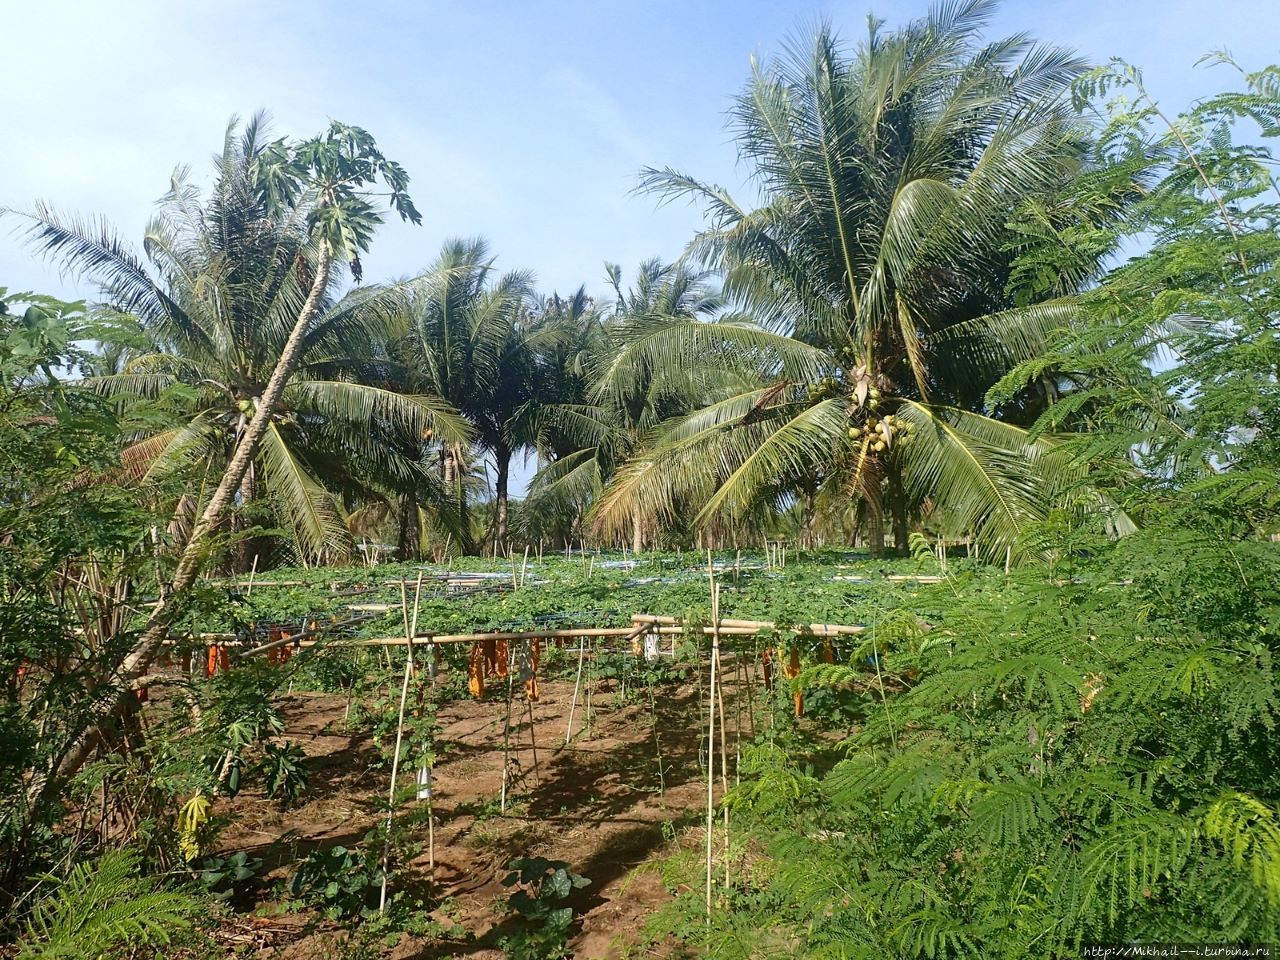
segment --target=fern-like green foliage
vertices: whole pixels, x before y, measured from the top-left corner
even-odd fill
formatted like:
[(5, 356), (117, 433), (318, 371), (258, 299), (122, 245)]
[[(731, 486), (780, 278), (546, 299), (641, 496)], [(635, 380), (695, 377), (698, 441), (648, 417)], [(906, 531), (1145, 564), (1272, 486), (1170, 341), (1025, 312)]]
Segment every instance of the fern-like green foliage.
[(107, 852), (98, 861), (79, 864), (31, 909), (17, 957), (22, 960), (89, 960), (126, 955), (137, 948), (170, 944), (176, 934), (190, 930), (204, 905), (195, 894), (165, 886), (160, 878), (142, 875), (140, 856), (129, 849)]
[[(938, 615), (928, 632), (903, 630), (913, 620), (900, 614), (871, 623), (860, 654), (842, 664), (811, 667), (792, 683), (864, 698), (855, 732), (835, 749), (818, 735), (805, 748), (745, 753), (743, 784), (729, 795), (739, 827), (765, 846), (770, 870), (749, 875), (705, 937), (714, 954), (767, 955), (762, 939), (740, 950), (745, 921), (767, 922), (790, 956), (922, 958), (1062, 958), (1092, 943), (1274, 943), (1280, 930), (1280, 679), (1280, 546), (1269, 536), (1280, 530), (1280, 218), (1267, 143), (1233, 144), (1238, 131), (1256, 128), (1263, 141), (1280, 135), (1277, 70), (1242, 74), (1245, 91), (1209, 98), (1170, 122), (1147, 95), (1139, 71), (1115, 63), (1090, 75), (1080, 89), (1082, 99), (1123, 88), (1098, 136), (1096, 191), (1034, 221), (1057, 226), (1027, 233), (1029, 257), (1014, 280), (1052, 286), (1119, 237), (1147, 232), (1150, 251), (1105, 275), (1051, 350), (1013, 372), (988, 398), (997, 406), (1030, 381), (1052, 383), (1058, 396), (1032, 433), (1056, 432), (1057, 450), (1091, 477), (1088, 487), (1064, 485), (1053, 508), (1028, 532), (1023, 552), (1043, 560), (1007, 574), (998, 567), (933, 588)], [(1118, 177), (1143, 186), (1140, 199), (1110, 211)]]

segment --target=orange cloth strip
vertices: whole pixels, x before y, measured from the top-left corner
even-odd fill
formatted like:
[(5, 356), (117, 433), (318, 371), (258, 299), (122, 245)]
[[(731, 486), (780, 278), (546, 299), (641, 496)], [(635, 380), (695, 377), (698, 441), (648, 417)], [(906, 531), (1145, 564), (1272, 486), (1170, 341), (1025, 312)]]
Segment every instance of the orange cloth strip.
[(485, 668), (485, 660), (483, 643), (477, 642), (472, 645), (469, 666), (469, 690), (474, 699), (482, 699), (485, 689), (484, 678)]

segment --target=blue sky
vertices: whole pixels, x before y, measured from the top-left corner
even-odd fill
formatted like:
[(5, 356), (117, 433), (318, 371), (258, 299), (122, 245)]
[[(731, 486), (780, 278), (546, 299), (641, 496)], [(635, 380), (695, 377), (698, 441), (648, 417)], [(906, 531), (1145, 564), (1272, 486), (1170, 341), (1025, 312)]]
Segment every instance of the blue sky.
[[(604, 287), (602, 261), (619, 261), (628, 272), (646, 256), (675, 257), (699, 221), (695, 210), (631, 193), (642, 165), (668, 165), (737, 189), (743, 179), (724, 125), (730, 98), (746, 81), (751, 53), (768, 56), (818, 18), (828, 18), (851, 41), (860, 37), (870, 10), (893, 24), (923, 14), (928, 0), (853, 0), (849, 2), (504, 0), (363, 2), (242, 0), (48, 0), (23, 4), (6, 0), (3, 19), (6, 43), (0, 113), (6, 135), (0, 151), (0, 205), (22, 208), (41, 198), (68, 212), (103, 214), (130, 240), (137, 237), (176, 164), (187, 163), (202, 175), (231, 115), (270, 109), (278, 133), (303, 136), (320, 130), (329, 117), (365, 126), (410, 173), (424, 226), (388, 225), (363, 263), (370, 280), (407, 276), (426, 266), (446, 236), (484, 234), (504, 267), (532, 269), (544, 291)], [(1116, 54), (1142, 66), (1151, 89), (1172, 109), (1231, 82), (1224, 69), (1193, 68), (1200, 54), (1226, 46), (1248, 67), (1280, 60), (1273, 0), (1006, 0), (990, 28), (994, 36), (1023, 30), (1100, 60)], [(13, 231), (14, 221), (0, 221), (0, 285), (73, 297), (92, 293), (34, 258)]]
[[(241, 2), (54, 0), (19, 5), (10, 0), (6, 14), (5, 82), (0, 89), (6, 144), (0, 151), (0, 204), (22, 208), (41, 198), (66, 211), (105, 214), (129, 239), (136, 238), (175, 165), (188, 162), (202, 174), (230, 116), (268, 107), (279, 133), (309, 135), (332, 117), (366, 126), (411, 173), (424, 227), (388, 226), (365, 261), (367, 277), (407, 276), (426, 265), (445, 236), (485, 234), (504, 267), (533, 269), (543, 289), (603, 288), (602, 260), (614, 260), (629, 269), (647, 255), (675, 256), (699, 221), (688, 206), (662, 207), (632, 192), (640, 166), (668, 164), (735, 188), (743, 180), (723, 123), (730, 98), (744, 83), (751, 53), (768, 55), (818, 17), (827, 17), (850, 39), (860, 36), (869, 9), (893, 24), (923, 13), (927, 0), (854, 0), (850, 2), (492, 2)], [(1259, 0), (1075, 0), (1007, 0), (991, 32), (1026, 31), (1100, 59), (1119, 54), (1143, 66), (1152, 89), (1172, 108), (1229, 80), (1224, 72), (1192, 67), (1198, 55), (1224, 45), (1252, 66), (1280, 59), (1273, 5)], [(0, 221), (0, 286), (62, 294), (87, 293), (32, 257), (8, 223)]]

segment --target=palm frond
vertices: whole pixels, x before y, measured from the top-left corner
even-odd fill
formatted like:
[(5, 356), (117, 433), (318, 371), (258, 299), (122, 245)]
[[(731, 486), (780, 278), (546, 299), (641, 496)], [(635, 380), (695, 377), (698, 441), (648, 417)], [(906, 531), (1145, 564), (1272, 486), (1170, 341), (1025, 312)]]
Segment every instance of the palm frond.
[(264, 432), (258, 456), (262, 480), (270, 496), (286, 519), (299, 548), (310, 557), (347, 557), (351, 548), (350, 533), (342, 518), (340, 507), (333, 496), (312, 475), (295, 454), (288, 441), (282, 436), (279, 425), (272, 423)]

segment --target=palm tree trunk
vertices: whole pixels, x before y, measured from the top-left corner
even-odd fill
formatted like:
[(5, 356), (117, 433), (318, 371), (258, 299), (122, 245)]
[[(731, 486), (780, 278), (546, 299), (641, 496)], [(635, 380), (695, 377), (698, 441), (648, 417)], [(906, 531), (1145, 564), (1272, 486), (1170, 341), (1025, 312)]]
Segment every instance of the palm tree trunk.
[(509, 519), (509, 473), (511, 454), (509, 450), (502, 448), (495, 451), (496, 468), (495, 491), (495, 529), (496, 551), (505, 549), (508, 537)]
[(466, 470), (462, 447), (458, 445), (450, 445), (442, 453), (442, 481), (446, 497), (453, 497), (453, 507), (456, 511), (456, 523), (459, 548), (462, 553), (469, 554), (473, 552), (475, 546), (472, 540), (468, 514), (465, 479)]
[(889, 506), (891, 511), (894, 542), (894, 553), (899, 556), (906, 556), (909, 552), (909, 528), (906, 495), (900, 466), (895, 462), (891, 462), (887, 473)]
[(319, 311), (331, 271), (333, 257), (326, 242), (320, 243), (311, 287), (255, 411), (220, 480), (181, 555), (170, 586), (153, 609), (133, 649), (123, 659), (110, 695), (105, 696), (67, 747), (53, 775), (43, 783), (32, 783), (28, 796), (39, 796), (80, 769), (93, 753), (102, 723), (138, 701), (132, 695), (132, 683), (144, 675), (162, 650), (170, 627), (180, 614), (188, 592), (208, 560), (208, 537), (222, 520), (248, 470), (288, 382), (301, 356), (307, 334)]
[(419, 507), (416, 491), (410, 490), (400, 495), (398, 508), (399, 520), (398, 553), (401, 560), (414, 560), (421, 559), (421, 527), (419, 515)]
[(632, 523), (632, 550), (633, 554), (639, 554), (643, 548), (644, 539), (642, 534), (644, 533), (642, 519), (638, 512), (633, 518)]
[(800, 545), (805, 549), (810, 549), (812, 545), (815, 514), (816, 492), (812, 487), (806, 485), (802, 491), (801, 503), (802, 519), (800, 534)]
[[(238, 535), (252, 523), (248, 511), (256, 499), (256, 480), (252, 462), (240, 483), (238, 493), (239, 511), (232, 514), (231, 530)], [(262, 551), (264, 538), (255, 537), (242, 537), (237, 541), (232, 573), (247, 573), (253, 565), (253, 557)]]
[(883, 510), (881, 503), (877, 500), (868, 499), (866, 503), (867, 509), (867, 537), (871, 558), (883, 558), (885, 548), (884, 535)]

